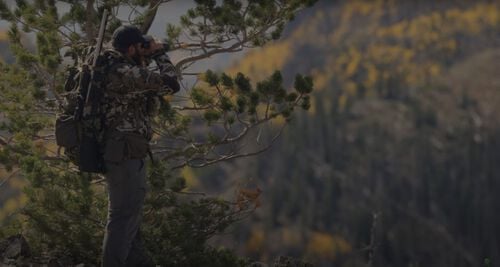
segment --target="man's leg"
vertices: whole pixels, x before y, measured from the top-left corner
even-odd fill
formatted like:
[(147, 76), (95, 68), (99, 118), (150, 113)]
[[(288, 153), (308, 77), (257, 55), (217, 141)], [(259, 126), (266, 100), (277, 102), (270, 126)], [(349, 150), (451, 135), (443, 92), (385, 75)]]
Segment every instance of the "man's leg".
[(102, 266), (105, 267), (125, 266), (128, 255), (138, 232), (142, 217), (142, 210), (146, 189), (144, 160), (136, 159), (124, 161), (118, 164), (108, 163), (106, 166), (107, 170), (106, 175), (109, 195), (108, 218), (105, 235), (103, 243), (103, 257)]
[(136, 266), (145, 267), (153, 267), (155, 266), (150, 258), (146, 253), (140, 230), (139, 230), (136, 235), (132, 243), (132, 246), (129, 252), (128, 256), (126, 260), (126, 266), (129, 267), (138, 267)]

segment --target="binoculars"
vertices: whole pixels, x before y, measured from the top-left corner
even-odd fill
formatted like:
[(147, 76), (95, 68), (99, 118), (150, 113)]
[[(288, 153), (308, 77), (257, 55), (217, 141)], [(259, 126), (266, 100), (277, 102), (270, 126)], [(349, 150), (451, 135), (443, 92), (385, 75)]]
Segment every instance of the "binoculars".
[[(145, 41), (142, 43), (142, 47), (145, 49), (149, 49), (151, 42), (155, 39), (151, 36), (149, 35), (145, 35), (147, 36), (144, 36)], [(163, 49), (166, 51), (169, 51), (170, 46), (166, 40), (162, 40), (161, 44), (163, 45)]]

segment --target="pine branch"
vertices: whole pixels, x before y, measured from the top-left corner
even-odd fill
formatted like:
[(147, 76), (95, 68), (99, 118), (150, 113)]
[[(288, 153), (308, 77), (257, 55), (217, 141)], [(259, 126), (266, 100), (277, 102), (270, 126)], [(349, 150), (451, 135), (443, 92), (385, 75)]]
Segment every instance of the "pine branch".
[(222, 53), (226, 53), (242, 51), (243, 50), (243, 46), (241, 46), (250, 40), (246, 38), (241, 41), (237, 42), (230, 46), (225, 48), (216, 48), (199, 55), (187, 57), (182, 59), (175, 65), (178, 70), (182, 70), (184, 65), (191, 62), (198, 61), (202, 59), (208, 58), (214, 55)]
[[(268, 30), (274, 27), (280, 23), (280, 17), (283, 16), (283, 11), (277, 14), (274, 19), (264, 26), (259, 30), (248, 35), (246, 28), (241, 31), (242, 36), (230, 37), (222, 41), (223, 42), (228, 42), (232, 40), (237, 40), (235, 43), (227, 47), (218, 46), (208, 46), (206, 44), (221, 43), (221, 41), (207, 41), (208, 34), (204, 33), (199, 42), (198, 46), (204, 52), (201, 54), (187, 57), (182, 59), (175, 65), (178, 70), (185, 70), (184, 65), (190, 62), (198, 61), (202, 59), (208, 58), (214, 55), (222, 53), (229, 53), (242, 51), (246, 44), (258, 38), (263, 36)], [(198, 45), (191, 43), (186, 45), (189, 47), (195, 47)], [(217, 47), (211, 50), (206, 49), (211, 47)], [(187, 46), (183, 44), (182, 47)]]
[(151, 1), (148, 9), (145, 14), (144, 22), (142, 24), (140, 28), (143, 34), (147, 34), (156, 16), (159, 6), (165, 1), (159, 0), (154, 0), (152, 1)]
[(190, 163), (195, 160), (197, 159), (189, 159), (185, 162), (179, 165), (173, 167), (172, 170), (179, 169), (187, 166), (195, 168), (200, 168), (215, 164), (223, 161), (227, 161), (239, 158), (254, 156), (262, 153), (270, 149), (275, 142), (281, 135), (286, 125), (283, 125), (278, 132), (267, 145), (263, 148), (256, 151), (245, 153), (241, 153), (239, 154), (234, 152), (226, 155), (220, 156), (219, 158), (207, 159), (203, 158), (199, 158), (200, 160), (204, 160), (205, 162), (198, 164)]

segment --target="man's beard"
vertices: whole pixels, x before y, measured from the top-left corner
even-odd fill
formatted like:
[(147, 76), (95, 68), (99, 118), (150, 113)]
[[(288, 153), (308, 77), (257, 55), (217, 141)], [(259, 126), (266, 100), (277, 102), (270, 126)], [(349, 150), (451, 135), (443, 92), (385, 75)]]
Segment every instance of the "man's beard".
[(136, 53), (132, 56), (132, 60), (138, 65), (142, 65), (142, 56), (140, 55), (138, 54), (140, 53)]
[(142, 65), (143, 61), (143, 58), (141, 54), (140, 56), (139, 49), (136, 45), (135, 47), (135, 52), (133, 56), (131, 57), (134, 62), (138, 65)]

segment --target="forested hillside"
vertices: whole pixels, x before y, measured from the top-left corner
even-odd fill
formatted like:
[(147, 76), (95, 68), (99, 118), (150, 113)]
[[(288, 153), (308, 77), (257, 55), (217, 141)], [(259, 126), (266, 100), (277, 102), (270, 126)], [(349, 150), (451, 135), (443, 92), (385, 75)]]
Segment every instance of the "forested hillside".
[(304, 257), (321, 266), (491, 266), (500, 264), (500, 216), (495, 214), (500, 207), (499, 188), (500, 129), (499, 124), (500, 78), (498, 71), (500, 64), (500, 5), (493, 1), (320, 1), (317, 6), (296, 21), (285, 39), (252, 52), (231, 68), (231, 72), (243, 71), (256, 80), (266, 77), (275, 69), (284, 69), (285, 81), (299, 72), (307, 72), (313, 75), (317, 91), (312, 100), (312, 112), (293, 117), (291, 126), (277, 145), (263, 156), (230, 163), (210, 172), (199, 171), (199, 179), (206, 187), (222, 181), (221, 177), (230, 176), (241, 183), (242, 179), (262, 189), (262, 204), (250, 221), (244, 222), (236, 229), (237, 237), (217, 241), (232, 244), (248, 255), (266, 260), (280, 254)]
[[(223, 221), (223, 229), (227, 234), (211, 239), (212, 245), (236, 249), (239, 255), (269, 263), (279, 255), (303, 258), (319, 266), (380, 266), (389, 267), (412, 266), (498, 266), (500, 262), (500, 216), (495, 214), (500, 208), (500, 164), (500, 104), (500, 4), (490, 0), (399, 1), (395, 0), (320, 0), (314, 7), (303, 12), (286, 28), (284, 37), (252, 51), (228, 69), (229, 74), (246, 73), (254, 83), (266, 79), (277, 69), (282, 69), (284, 85), (292, 91), (295, 74), (300, 73), (313, 75), (315, 88), (309, 113), (294, 113), (290, 124), (271, 149), (257, 157), (235, 160), (212, 167), (198, 169), (184, 168), (182, 176), (172, 187), (210, 193), (214, 198), (212, 204), (238, 206), (238, 198), (243, 191), (252, 196), (248, 202), (255, 211), (233, 228), (225, 229), (229, 224)], [(40, 183), (48, 191), (46, 201), (56, 216), (43, 216), (43, 209), (35, 216), (72, 229), (52, 240), (37, 232), (31, 235), (67, 250), (86, 259), (93, 259), (99, 249), (101, 221), (93, 224), (71, 216), (71, 224), (61, 219), (64, 214), (59, 207), (75, 205), (85, 213), (104, 219), (104, 198), (87, 198), (77, 190), (91, 188), (87, 183), (77, 184), (76, 179), (47, 172), (45, 181), (61, 179), (75, 189), (71, 191)], [(222, 211), (211, 217), (199, 212), (177, 212), (164, 208), (171, 213), (149, 215), (149, 220), (167, 225), (161, 239), (150, 227), (151, 244), (156, 256), (165, 262), (178, 260), (175, 241), (188, 248), (187, 261), (194, 259), (207, 237), (201, 242), (193, 242), (190, 222), (195, 219), (203, 226), (206, 218), (224, 218)], [(26, 185), (19, 179), (7, 179), (0, 193), (0, 222), (6, 222), (10, 214), (26, 203), (27, 199), (14, 192)], [(247, 144), (264, 143), (287, 118), (283, 116), (257, 130)], [(161, 211), (155, 205), (169, 205), (177, 198), (153, 191), (150, 211)], [(11, 71), (7, 86), (22, 80), (22, 72)], [(158, 169), (159, 177), (172, 178), (168, 170)], [(0, 33), (0, 56), (4, 56), (4, 35)], [(221, 202), (216, 193), (237, 203)], [(62, 201), (68, 191), (70, 198), (78, 201)], [(0, 177), (7, 177), (6, 169), (0, 169)], [(72, 240), (82, 240), (91, 241), (76, 245)], [(198, 193), (182, 191), (181, 196)], [(16, 95), (16, 100), (30, 101)], [(0, 160), (10, 160), (3, 153)], [(165, 182), (153, 180), (166, 188)]]

